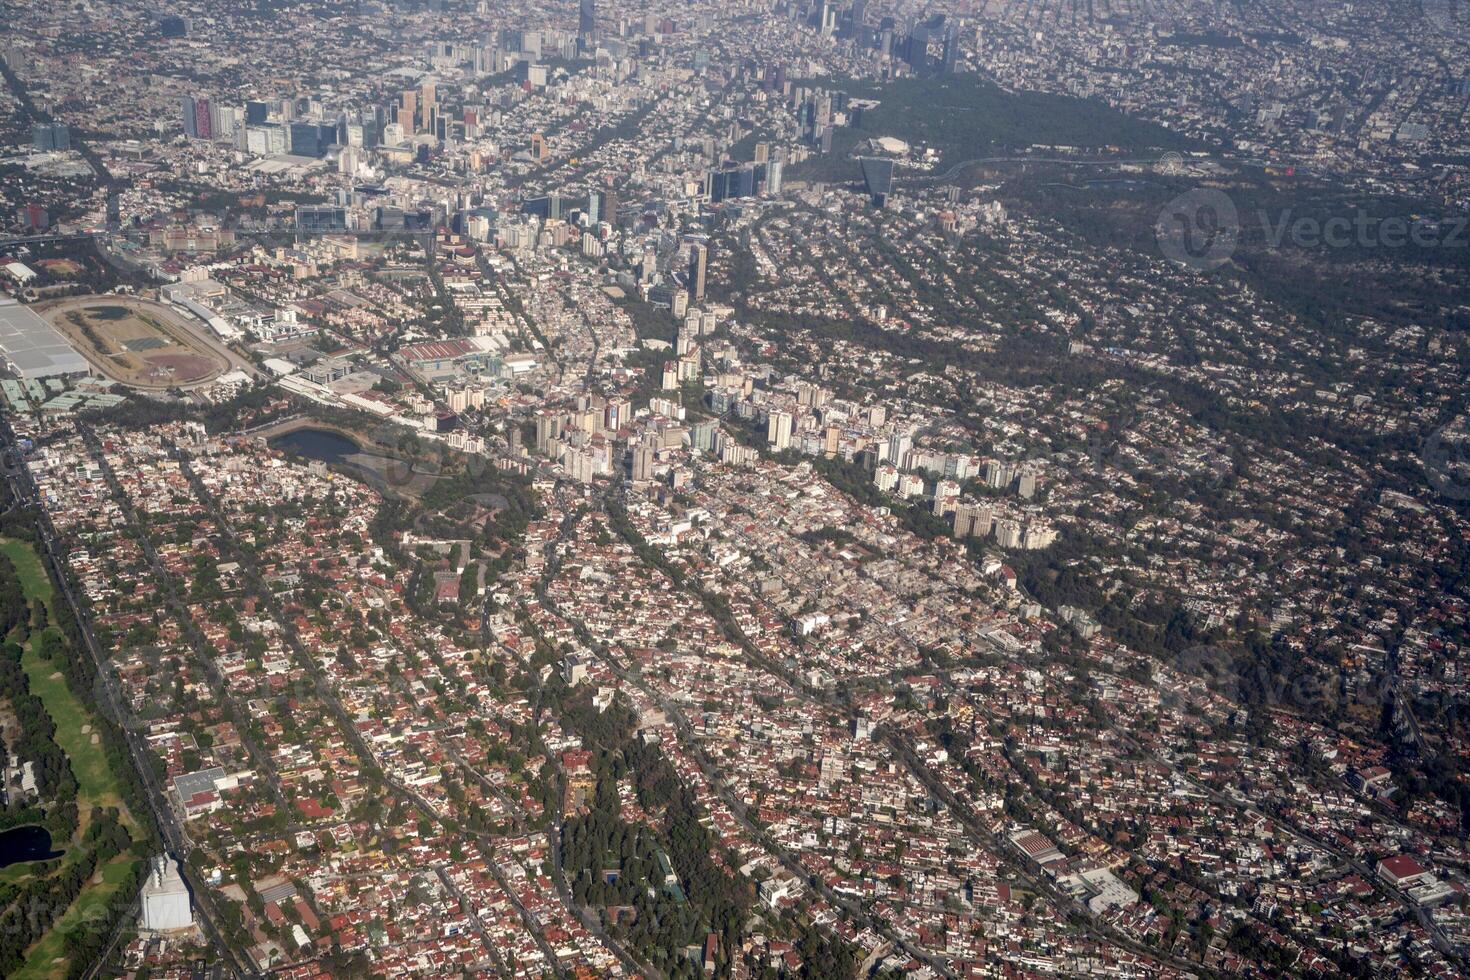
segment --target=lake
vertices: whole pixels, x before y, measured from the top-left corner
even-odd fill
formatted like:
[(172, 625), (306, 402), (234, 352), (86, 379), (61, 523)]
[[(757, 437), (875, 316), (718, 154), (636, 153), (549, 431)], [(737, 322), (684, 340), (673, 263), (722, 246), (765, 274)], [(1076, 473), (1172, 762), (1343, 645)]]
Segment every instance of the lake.
[(309, 458), (335, 464), (351, 463), (350, 458), (362, 452), (361, 448), (351, 440), (335, 432), (318, 428), (304, 427), (270, 438), (269, 443), (272, 447)]
[(0, 832), (0, 867), (26, 862), (59, 858), (63, 852), (52, 850), (52, 841), (49, 833), (45, 828), (38, 825), (25, 825)]
[(431, 461), (427, 464), (419, 464), (374, 450), (366, 450), (353, 440), (335, 431), (308, 426), (272, 437), (267, 441), (271, 447), (302, 457), (346, 468), (380, 490), (413, 496), (423, 493), (436, 479), (437, 466)]

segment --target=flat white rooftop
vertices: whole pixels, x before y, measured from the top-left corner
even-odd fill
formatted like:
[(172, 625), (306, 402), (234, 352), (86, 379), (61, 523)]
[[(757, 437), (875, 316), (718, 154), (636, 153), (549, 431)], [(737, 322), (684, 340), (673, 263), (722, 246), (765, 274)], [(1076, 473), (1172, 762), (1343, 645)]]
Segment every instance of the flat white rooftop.
[(85, 374), (89, 372), (89, 364), (66, 340), (58, 331), (28, 307), (13, 300), (0, 298), (0, 354), (19, 378), (28, 379), (64, 375)]

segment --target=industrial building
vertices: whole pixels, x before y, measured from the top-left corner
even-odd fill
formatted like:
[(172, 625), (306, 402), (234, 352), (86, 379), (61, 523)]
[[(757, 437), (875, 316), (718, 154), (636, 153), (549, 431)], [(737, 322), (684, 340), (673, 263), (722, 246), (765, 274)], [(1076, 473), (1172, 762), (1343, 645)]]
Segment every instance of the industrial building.
[(152, 867), (140, 895), (140, 925), (143, 930), (162, 931), (190, 928), (194, 923), (189, 893), (174, 860), (166, 855), (158, 855), (153, 858)]
[(9, 369), (22, 380), (49, 377), (83, 375), (90, 373), (89, 364), (65, 339), (58, 331), (28, 307), (12, 299), (0, 298), (0, 353)]

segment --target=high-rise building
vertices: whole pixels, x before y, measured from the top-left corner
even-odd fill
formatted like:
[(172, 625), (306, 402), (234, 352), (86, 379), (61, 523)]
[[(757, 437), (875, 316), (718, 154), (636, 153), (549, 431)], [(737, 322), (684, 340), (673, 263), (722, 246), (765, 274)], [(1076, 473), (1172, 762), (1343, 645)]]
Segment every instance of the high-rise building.
[(956, 537), (987, 537), (990, 533), (992, 522), (992, 511), (989, 506), (974, 504), (960, 504), (955, 510), (954, 521), (954, 533)]
[(406, 90), (401, 94), (399, 110), (396, 115), (398, 123), (404, 128), (405, 134), (411, 134), (417, 131), (418, 110), (418, 92), (414, 90)]
[(860, 159), (860, 166), (865, 186), (873, 206), (880, 209), (884, 207), (892, 188), (895, 166), (893, 160), (865, 157)]
[(608, 431), (615, 432), (621, 427), (632, 419), (632, 406), (630, 400), (614, 398), (608, 401), (605, 410), (605, 427)]
[(907, 466), (907, 458), (912, 449), (913, 443), (913, 438), (911, 434), (903, 433), (895, 433), (889, 437), (888, 445), (887, 460), (895, 466), (902, 467)]
[(842, 431), (840, 427), (835, 425), (829, 425), (824, 429), (823, 452), (830, 457), (837, 455), (840, 449)]
[(586, 40), (594, 39), (596, 33), (596, 13), (595, 0), (580, 0), (578, 32), (579, 36)]
[(432, 125), (437, 110), (436, 83), (433, 79), (427, 79), (421, 84), (419, 111), (419, 123), (422, 128), (432, 131)]
[(934, 496), (933, 511), (934, 516), (942, 517), (955, 509), (960, 493), (960, 485), (953, 480), (941, 479), (937, 484)]
[(215, 104), (211, 108), (211, 126), (213, 137), (217, 140), (228, 142), (233, 142), (235, 135), (241, 124), (242, 112), (240, 108)]
[(1002, 547), (1011, 548), (1017, 548), (1021, 546), (1023, 538), (1021, 523), (1012, 519), (1001, 519), (995, 522), (994, 531), (996, 540)]
[(941, 72), (945, 74), (952, 74), (956, 72), (959, 53), (960, 41), (959, 29), (957, 24), (949, 24), (945, 33), (942, 51)]
[(656, 458), (654, 448), (644, 445), (639, 445), (634, 448), (632, 458), (632, 479), (636, 482), (646, 482), (652, 479), (654, 465)]
[(204, 98), (196, 98), (195, 103), (195, 109), (196, 121), (195, 126), (198, 139), (212, 139), (214, 134), (213, 125), (213, 116), (210, 101)]
[(34, 150), (41, 152), (70, 150), (70, 141), (69, 128), (63, 124), (49, 124), (43, 123), (32, 126), (32, 145)]
[(319, 158), (325, 154), (326, 148), (335, 137), (335, 127), (323, 126), (308, 122), (292, 122), (289, 127), (290, 143), (290, 153), (294, 155)]
[(697, 449), (704, 452), (714, 452), (716, 440), (719, 429), (718, 421), (711, 419), (696, 422), (690, 430), (692, 446)]
[(777, 411), (770, 414), (768, 421), (768, 440), (772, 447), (779, 451), (787, 449), (791, 444), (793, 425), (793, 418), (791, 414), (783, 411)]
[(689, 292), (694, 302), (702, 302), (705, 296), (708, 258), (708, 246), (697, 242), (692, 245), (689, 268)]
[(197, 120), (196, 101), (194, 97), (186, 95), (181, 97), (181, 111), (182, 123), (185, 136), (189, 138), (197, 138), (198, 134), (197, 127)]
[(619, 203), (616, 191), (612, 189), (606, 189), (598, 193), (599, 199), (599, 220), (617, 226), (617, 212)]
[(819, 31), (822, 36), (830, 36), (835, 33), (838, 19), (838, 10), (835, 4), (829, 3), (823, 3), (820, 8), (820, 22)]
[(49, 217), (47, 211), (39, 204), (32, 202), (20, 207), (17, 211), (17, 221), (24, 230), (45, 230), (49, 225)]

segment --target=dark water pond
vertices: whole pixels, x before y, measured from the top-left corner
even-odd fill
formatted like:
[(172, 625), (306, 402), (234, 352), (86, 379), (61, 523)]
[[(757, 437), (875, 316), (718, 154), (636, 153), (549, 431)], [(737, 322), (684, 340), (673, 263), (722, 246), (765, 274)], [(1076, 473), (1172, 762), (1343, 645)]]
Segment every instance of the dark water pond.
[(351, 440), (337, 433), (321, 429), (307, 427), (297, 429), (271, 438), (268, 443), (273, 447), (323, 462), (338, 464), (350, 462), (349, 458), (362, 452), (361, 448)]
[(51, 859), (62, 856), (62, 852), (53, 850), (50, 834), (45, 828), (37, 825), (25, 825), (0, 832), (0, 867), (26, 862)]

